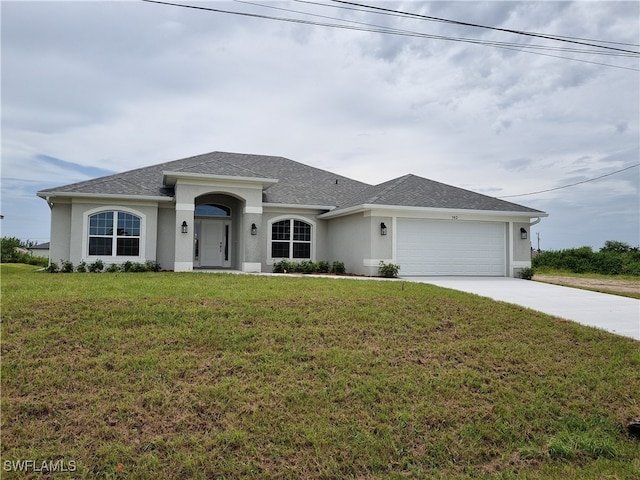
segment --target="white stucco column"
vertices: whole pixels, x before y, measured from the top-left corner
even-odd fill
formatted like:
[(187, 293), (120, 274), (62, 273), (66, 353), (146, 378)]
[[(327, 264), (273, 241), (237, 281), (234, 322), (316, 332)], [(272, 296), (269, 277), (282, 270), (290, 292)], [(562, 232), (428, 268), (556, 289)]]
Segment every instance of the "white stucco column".
[[(264, 238), (264, 232), (261, 231), (262, 227), (262, 206), (248, 206), (243, 209), (242, 234), (244, 238), (244, 253), (242, 261), (242, 271), (255, 273), (262, 271), (262, 264), (260, 254), (260, 238)], [(256, 235), (251, 234), (254, 224), (256, 227)]]
[[(175, 230), (175, 244), (174, 271), (178, 272), (193, 271), (193, 254), (194, 216), (195, 206), (192, 199), (191, 203), (176, 203)], [(183, 234), (183, 222), (186, 222), (186, 226), (187, 232)]]

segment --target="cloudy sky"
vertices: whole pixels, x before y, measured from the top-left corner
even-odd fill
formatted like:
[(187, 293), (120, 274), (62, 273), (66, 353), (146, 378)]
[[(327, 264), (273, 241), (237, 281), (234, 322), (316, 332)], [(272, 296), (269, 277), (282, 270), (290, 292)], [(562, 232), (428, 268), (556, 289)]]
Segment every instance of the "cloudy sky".
[[(532, 241), (547, 250), (589, 245), (598, 250), (609, 239), (639, 245), (640, 111), (639, 56), (624, 51), (640, 51), (640, 2), (548, 2), (507, 1), (389, 2), (362, 0), (353, 2), (450, 20), (565, 38), (569, 42), (397, 15), (321, 0), (313, 2), (255, 0), (254, 4), (233, 1), (179, 2), (188, 5), (359, 28), (345, 29), (135, 1), (91, 2), (56, 2), (2, 1), (2, 235), (48, 242), (51, 223), (47, 203), (34, 195), (38, 190), (211, 151), (223, 151), (277, 155), (375, 184), (409, 173), (497, 197), (553, 190), (507, 200), (549, 212), (549, 216), (533, 228)], [(556, 188), (608, 175), (570, 188)]]

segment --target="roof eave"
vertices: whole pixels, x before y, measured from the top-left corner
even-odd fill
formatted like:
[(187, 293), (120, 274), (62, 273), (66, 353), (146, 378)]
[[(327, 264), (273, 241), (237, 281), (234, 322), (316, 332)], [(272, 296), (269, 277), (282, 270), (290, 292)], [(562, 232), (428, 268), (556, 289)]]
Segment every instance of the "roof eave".
[(136, 200), (154, 201), (163, 202), (171, 202), (175, 200), (173, 196), (138, 195), (107, 194), (99, 193), (72, 192), (60, 191), (40, 191), (35, 193), (36, 195), (46, 200), (57, 197), (72, 198), (90, 198), (113, 199)]
[(318, 216), (323, 219), (335, 218), (372, 210), (381, 210), (411, 212), (456, 213), (463, 212), (470, 215), (492, 215), (502, 217), (511, 217), (515, 216), (532, 218), (543, 217), (548, 217), (548, 213), (540, 211), (503, 211), (474, 209), (452, 208), (419, 207), (415, 206), (388, 205), (366, 204), (362, 204), (342, 209), (338, 208)]
[(294, 209), (317, 210), (331, 210), (337, 207), (334, 205), (323, 205), (301, 204), (280, 203), (268, 202), (263, 203), (263, 207), (280, 208)]
[(245, 183), (254, 184), (259, 184), (263, 187), (271, 186), (279, 181), (278, 179), (258, 177), (251, 177), (227, 175), (219, 175), (188, 172), (168, 171), (163, 171), (163, 184), (167, 186), (174, 186), (178, 179), (194, 180), (195, 179)]

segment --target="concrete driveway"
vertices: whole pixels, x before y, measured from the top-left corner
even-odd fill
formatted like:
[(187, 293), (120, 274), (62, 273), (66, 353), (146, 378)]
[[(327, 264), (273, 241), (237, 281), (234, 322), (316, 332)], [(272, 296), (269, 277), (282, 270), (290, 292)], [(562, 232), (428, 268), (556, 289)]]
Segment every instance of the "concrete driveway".
[(585, 325), (603, 329), (612, 333), (640, 340), (640, 300), (613, 295), (519, 279), (502, 277), (402, 277), (403, 280), (430, 284), (476, 294), (497, 300), (519, 305)]

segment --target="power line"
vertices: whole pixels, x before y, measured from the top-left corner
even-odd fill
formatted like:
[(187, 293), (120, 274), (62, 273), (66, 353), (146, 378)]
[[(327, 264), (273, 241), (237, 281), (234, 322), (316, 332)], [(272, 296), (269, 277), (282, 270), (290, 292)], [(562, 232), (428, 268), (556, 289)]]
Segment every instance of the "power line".
[[(302, 19), (277, 17), (246, 12), (232, 11), (208, 7), (181, 4), (156, 0), (140, 0), (145, 2), (198, 10), (278, 21), (325, 27), (403, 36), (444, 40), (475, 44), (539, 55), (616, 68), (635, 71), (640, 71), (639, 69), (569, 57), (547, 54), (536, 51), (530, 51), (526, 49), (541, 49), (553, 51), (561, 51), (575, 53), (592, 53), (604, 54), (600, 52), (564, 49), (563, 48), (534, 45), (527, 45), (510, 42), (502, 42), (456, 37), (449, 37), (396, 29), (392, 27), (383, 27), (366, 23), (340, 19), (292, 10), (287, 11), (331, 19), (363, 26), (357, 26), (340, 24), (316, 22)], [(282, 8), (252, 3), (252, 5), (283, 10)], [(621, 56), (632, 56), (620, 52), (612, 55)], [(242, 4), (251, 2), (238, 2)]]
[(586, 180), (554, 188), (533, 192), (521, 194), (496, 197), (501, 199), (528, 196), (543, 193), (559, 190), (590, 182), (597, 180), (620, 173), (627, 170), (640, 166), (640, 163), (638, 163), (610, 173)]
[[(474, 39), (462, 37), (451, 37), (440, 35), (422, 33), (401, 29), (352, 20), (341, 19), (339, 18), (270, 5), (243, 0), (233, 0), (238, 3), (255, 6), (327, 19), (367, 26), (372, 28), (371, 30), (367, 29), (367, 31), (384, 33), (396, 33), (402, 35), (421, 37), (436, 39), (458, 41), (501, 47), (515, 47), (521, 49), (536, 49), (577, 53), (585, 53), (599, 55), (604, 55), (630, 57), (636, 57), (637, 53), (628, 53), (624, 52), (616, 53), (604, 52), (597, 50), (586, 50), (577, 48), (546, 46), (542, 45)], [(292, 0), (301, 3), (330, 7), (329, 5), (305, 0)], [(401, 15), (395, 15), (379, 12), (369, 12), (365, 10), (357, 9), (355, 10), (382, 15), (405, 18)], [(336, 8), (353, 10), (353, 8), (338, 6)]]
[(342, 4), (350, 5), (397, 14), (410, 17), (434, 21), (459, 25), (499, 31), (522, 35), (542, 38), (561, 42), (565, 42), (612, 50), (639, 55), (640, 52), (589, 43), (583, 41), (573, 40), (568, 37), (558, 37), (545, 34), (508, 29), (458, 21), (436, 17), (394, 10), (381, 7), (365, 5), (344, 0), (331, 0), (332, 2)]
[[(597, 42), (605, 44), (622, 45), (640, 47), (640, 44), (599, 40), (571, 36), (553, 35), (558, 39), (568, 39), (589, 42)], [(357, 8), (345, 6), (337, 5), (332, 7), (347, 10), (370, 13), (387, 16), (392, 16), (402, 18), (413, 14), (392, 13), (388, 13), (393, 11), (386, 12), (374, 11), (361, 8)], [(300, 3), (301, 3), (326, 7), (330, 7), (331, 5), (324, 3), (307, 0), (291, 0)], [(543, 34), (536, 32), (522, 32), (525, 33), (543, 35)], [(433, 17), (435, 21), (444, 21), (446, 19), (436, 20), (437, 17)], [(486, 27), (490, 29), (494, 27)]]

